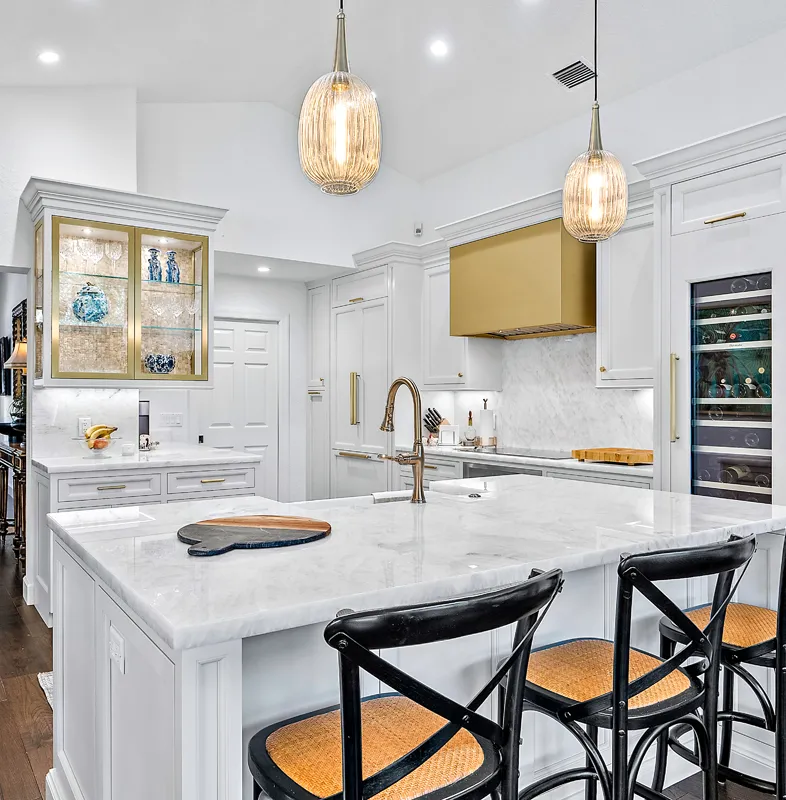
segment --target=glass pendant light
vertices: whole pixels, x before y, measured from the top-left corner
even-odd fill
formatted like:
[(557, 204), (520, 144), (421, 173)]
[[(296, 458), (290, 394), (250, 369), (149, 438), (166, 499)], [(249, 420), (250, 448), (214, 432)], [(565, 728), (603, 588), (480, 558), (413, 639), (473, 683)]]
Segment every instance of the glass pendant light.
[(311, 86), (302, 105), (299, 124), (299, 150), (301, 166), (306, 176), (328, 194), (337, 195), (355, 194), (374, 179), (379, 169), (381, 148), (381, 126), (379, 112), (375, 97), (368, 85), (349, 70), (343, 0), (340, 0), (340, 8), (337, 20), (337, 38), (333, 71), (320, 78)]
[(607, 239), (616, 233), (625, 222), (628, 206), (628, 187), (624, 169), (620, 161), (611, 153), (603, 150), (599, 118), (597, 53), (598, 29), (598, 0), (595, 0), (594, 10), (595, 96), (592, 113), (589, 148), (572, 163), (566, 176), (563, 193), (563, 219), (566, 230), (575, 238), (583, 242), (597, 242)]

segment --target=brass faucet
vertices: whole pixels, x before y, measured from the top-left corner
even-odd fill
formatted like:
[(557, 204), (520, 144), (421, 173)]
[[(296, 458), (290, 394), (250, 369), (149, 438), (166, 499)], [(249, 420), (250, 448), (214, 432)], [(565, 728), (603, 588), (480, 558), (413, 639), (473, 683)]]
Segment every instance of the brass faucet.
[(394, 432), (394, 420), (395, 400), (398, 389), (402, 386), (406, 386), (412, 395), (414, 408), (414, 440), (413, 451), (395, 456), (380, 455), (382, 459), (394, 461), (402, 465), (411, 465), (413, 470), (414, 484), (411, 503), (426, 503), (423, 485), (424, 465), (424, 456), (422, 426), (422, 407), (420, 393), (417, 386), (410, 378), (400, 377), (393, 381), (389, 389), (383, 422), (379, 429), (385, 432)]

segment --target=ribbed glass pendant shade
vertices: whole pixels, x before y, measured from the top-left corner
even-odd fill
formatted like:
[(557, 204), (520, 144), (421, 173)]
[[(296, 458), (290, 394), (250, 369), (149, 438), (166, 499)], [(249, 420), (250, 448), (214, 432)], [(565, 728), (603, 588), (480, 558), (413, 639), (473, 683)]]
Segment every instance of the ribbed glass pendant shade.
[(375, 97), (367, 84), (349, 71), (346, 47), (345, 19), (343, 10), (339, 13), (335, 63), (333, 71), (318, 79), (308, 91), (301, 109), (299, 125), (299, 150), (301, 166), (306, 176), (328, 194), (337, 195), (353, 194), (361, 190), (373, 180), (379, 170), (381, 150), (381, 126), (379, 112)]
[(611, 153), (603, 150), (600, 131), (599, 106), (596, 101), (593, 107), (589, 149), (574, 160), (567, 173), (563, 193), (563, 222), (570, 235), (582, 242), (598, 242), (609, 238), (621, 228), (626, 219), (628, 207), (628, 189), (625, 171), (620, 161)]

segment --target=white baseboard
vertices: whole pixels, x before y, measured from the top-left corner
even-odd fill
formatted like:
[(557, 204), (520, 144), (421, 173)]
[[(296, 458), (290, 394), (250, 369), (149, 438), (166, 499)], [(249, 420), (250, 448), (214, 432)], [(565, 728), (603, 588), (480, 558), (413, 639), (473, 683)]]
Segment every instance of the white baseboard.
[(57, 773), (55, 769), (52, 769), (47, 773), (45, 782), (46, 796), (46, 800), (68, 800), (67, 795), (60, 786), (60, 784)]
[(23, 599), (27, 605), (35, 605), (35, 583), (29, 576), (25, 575), (23, 579)]

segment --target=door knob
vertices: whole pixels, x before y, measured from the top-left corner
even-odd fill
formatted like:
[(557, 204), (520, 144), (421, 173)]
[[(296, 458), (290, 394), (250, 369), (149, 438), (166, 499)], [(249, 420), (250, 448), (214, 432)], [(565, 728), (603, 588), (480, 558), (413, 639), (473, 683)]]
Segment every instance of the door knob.
[(459, 378), (463, 378), (464, 376), (465, 375), (461, 372), (459, 372), (458, 375)]
[(605, 373), (607, 370), (608, 369), (604, 366), (600, 366), (599, 370), (601, 373)]

